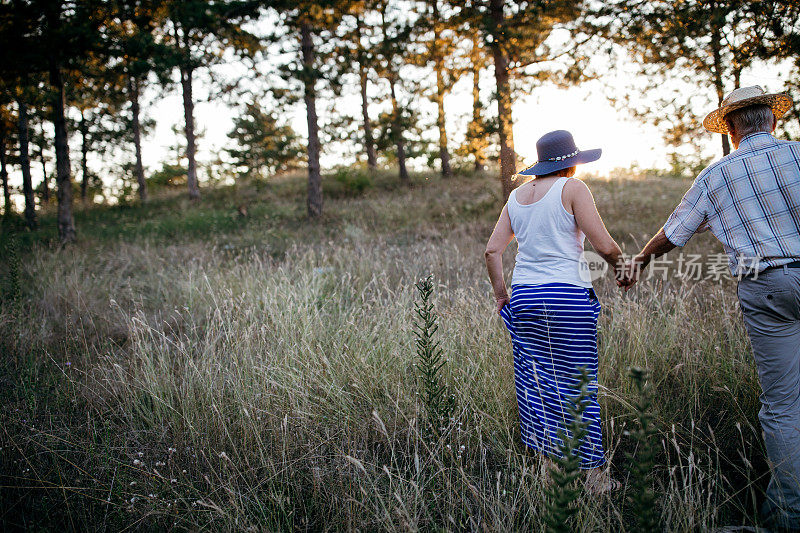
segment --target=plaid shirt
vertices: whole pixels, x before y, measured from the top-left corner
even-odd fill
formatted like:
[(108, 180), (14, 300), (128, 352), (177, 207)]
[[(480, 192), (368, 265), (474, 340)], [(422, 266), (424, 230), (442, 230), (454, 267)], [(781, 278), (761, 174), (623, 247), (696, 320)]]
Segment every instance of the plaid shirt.
[(738, 149), (714, 163), (701, 172), (678, 206), (668, 219), (663, 228), (666, 236), (676, 246), (684, 246), (694, 233), (708, 229), (722, 243), (729, 258), (729, 267), (733, 275), (760, 272), (769, 267), (780, 266), (800, 259), (800, 142), (781, 141), (765, 131), (743, 137)]

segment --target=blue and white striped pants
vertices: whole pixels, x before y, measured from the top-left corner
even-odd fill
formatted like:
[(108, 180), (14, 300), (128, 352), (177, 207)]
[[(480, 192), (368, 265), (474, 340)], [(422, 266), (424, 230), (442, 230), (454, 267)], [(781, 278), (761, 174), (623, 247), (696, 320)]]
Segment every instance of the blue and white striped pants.
[(511, 335), (514, 359), (516, 392), (520, 417), (522, 441), (529, 447), (550, 456), (559, 456), (559, 429), (571, 436), (568, 426), (571, 421), (569, 410), (579, 392), (580, 368), (585, 368), (591, 380), (588, 387), (590, 395), (583, 419), (588, 423), (588, 433), (577, 452), (583, 469), (599, 467), (605, 464), (600, 423), (600, 411), (597, 399), (597, 373), (598, 363), (597, 340), (597, 321), (601, 308), (593, 290), (561, 282), (536, 285), (513, 285), (511, 303), (503, 307), (501, 315)]

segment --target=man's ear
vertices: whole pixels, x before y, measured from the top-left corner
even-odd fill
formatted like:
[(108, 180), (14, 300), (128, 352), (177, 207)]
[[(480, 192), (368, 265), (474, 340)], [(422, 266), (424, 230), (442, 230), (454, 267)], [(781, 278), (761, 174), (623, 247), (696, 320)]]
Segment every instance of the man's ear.
[(777, 118), (773, 113), (773, 120), (771, 132), (775, 132), (777, 124)]
[(728, 135), (732, 138), (735, 134), (735, 129), (733, 124), (729, 121), (725, 120), (725, 125), (726, 123)]

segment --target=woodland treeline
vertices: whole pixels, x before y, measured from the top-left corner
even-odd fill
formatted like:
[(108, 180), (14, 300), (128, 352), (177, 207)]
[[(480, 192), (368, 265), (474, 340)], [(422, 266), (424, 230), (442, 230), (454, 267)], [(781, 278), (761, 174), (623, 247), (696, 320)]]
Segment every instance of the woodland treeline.
[[(13, 211), (9, 172), (20, 173), (26, 226), (37, 228), (37, 210), (55, 197), (59, 238), (66, 243), (77, 237), (72, 211), (75, 195), (90, 203), (111, 174), (122, 178), (123, 192), (147, 202), (148, 188), (165, 181), (182, 183), (191, 198), (200, 200), (196, 154), (199, 134), (194, 112), (197, 86), (235, 108), (236, 116), (224, 158), (233, 175), (265, 176), (300, 166), (308, 171), (307, 205), (310, 218), (321, 216), (324, 207), (320, 157), (323, 144), (335, 142), (351, 145), (370, 171), (382, 166), (397, 167), (399, 182), (408, 183), (407, 158), (426, 155), (445, 178), (453, 174), (454, 161), (481, 170), (496, 159), (504, 198), (511, 192), (518, 159), (514, 151), (512, 101), (546, 83), (568, 86), (603, 77), (621, 54), (632, 56), (645, 86), (614, 88), (613, 100), (643, 120), (664, 124), (665, 141), (674, 147), (696, 142), (699, 129), (696, 106), (718, 104), (726, 93), (739, 85), (742, 73), (755, 65), (774, 68), (788, 91), (800, 96), (800, 0), (571, 1), (567, 0), (336, 0), (319, 3), (299, 0), (1, 0), (0, 11), (0, 164), (6, 216)], [(184, 117), (175, 162), (146, 177), (141, 142), (157, 121), (143, 106), (142, 93), (162, 95), (171, 90), (180, 93)], [(464, 78), (472, 85), (472, 107), (465, 141), (456, 146), (448, 136), (445, 100), (456, 82)], [(291, 106), (301, 106), (307, 116), (308, 136), (299, 136), (284, 117)], [(360, 99), (360, 109), (336, 108), (338, 98)], [(107, 166), (101, 173), (91, 168), (92, 155), (106, 155)], [(644, 105), (627, 97), (650, 91), (657, 94)], [(426, 117), (417, 102), (428, 99), (436, 113)], [(41, 168), (41, 182), (32, 184), (31, 167)], [(677, 81), (673, 94), (655, 90)], [(721, 153), (730, 151), (726, 136), (721, 138)], [(797, 108), (787, 122), (800, 125)], [(320, 107), (321, 98), (335, 103), (331, 108)], [(426, 140), (425, 130), (435, 132), (435, 141)], [(487, 95), (485, 80), (493, 81)]]

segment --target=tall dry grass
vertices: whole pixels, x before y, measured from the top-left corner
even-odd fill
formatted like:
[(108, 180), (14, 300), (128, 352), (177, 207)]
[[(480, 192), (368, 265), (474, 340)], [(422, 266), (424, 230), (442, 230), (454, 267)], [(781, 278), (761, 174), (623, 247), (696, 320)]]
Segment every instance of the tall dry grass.
[[(2, 308), (3, 388), (0, 517), (9, 526), (80, 529), (343, 530), (537, 530), (544, 526), (545, 467), (519, 443), (509, 338), (494, 311), (481, 253), (500, 206), (491, 181), (479, 176), (447, 181), (419, 180), (413, 190), (374, 188), (362, 196), (329, 200), (324, 230), (294, 215), (296, 184), (278, 184), (266, 194), (278, 214), (257, 219), (236, 230), (183, 240), (148, 237), (95, 239), (61, 252), (39, 245), (24, 256), (23, 306)], [(658, 428), (655, 486), (661, 523), (669, 531), (706, 530), (724, 522), (753, 524), (766, 473), (757, 423), (758, 384), (731, 282), (682, 282), (672, 277), (666, 282), (651, 279), (624, 296), (606, 279), (596, 285), (602, 303), (599, 380), (605, 442), (616, 478), (627, 479), (625, 452), (637, 452), (623, 431), (633, 423), (636, 390), (627, 374), (630, 366), (646, 367), (652, 372), (655, 422)], [(435, 309), (441, 318), (437, 335), (448, 361), (446, 373), (459, 401), (450, 432), (438, 440), (422, 439), (412, 323), (415, 297), (414, 282), (431, 273), (436, 281)], [(630, 251), (661, 223), (688, 183), (679, 180), (590, 181), (608, 226)], [(624, 493), (599, 498), (582, 495), (575, 525), (581, 531), (622, 531), (633, 524)], [(686, 251), (718, 252), (703, 236)]]

